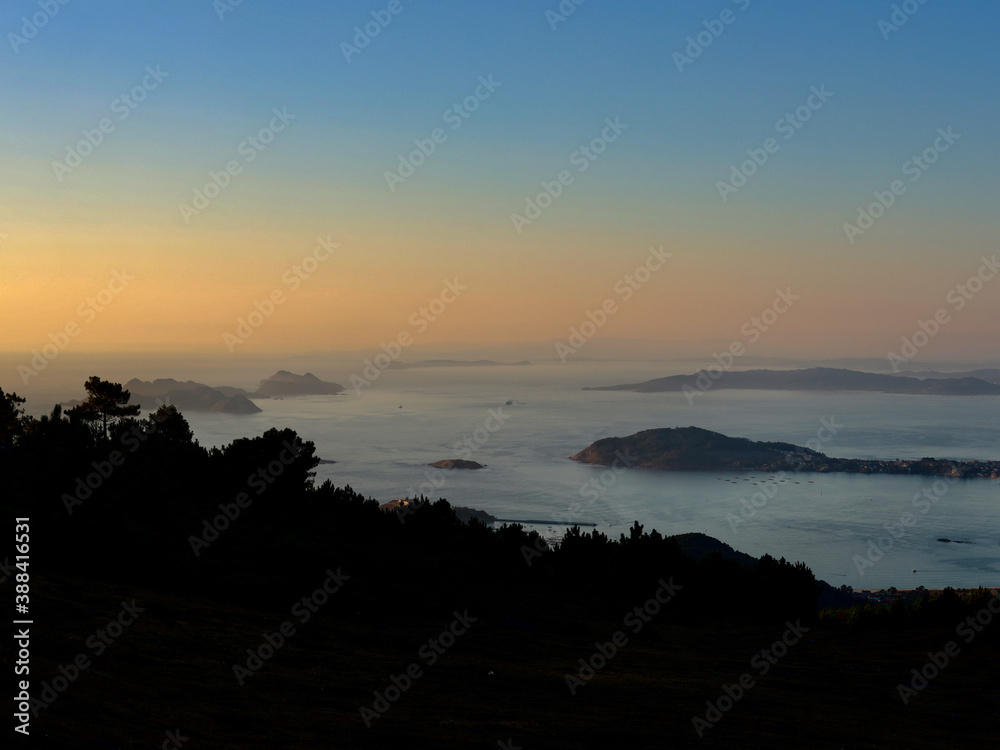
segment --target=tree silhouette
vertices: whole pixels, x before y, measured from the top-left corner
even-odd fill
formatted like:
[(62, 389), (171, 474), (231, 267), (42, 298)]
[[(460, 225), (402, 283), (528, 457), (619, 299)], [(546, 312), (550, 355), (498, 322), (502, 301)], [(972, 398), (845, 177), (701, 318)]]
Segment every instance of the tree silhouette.
[(108, 428), (110, 423), (117, 419), (138, 415), (140, 411), (140, 404), (128, 405), (131, 394), (120, 384), (102, 380), (97, 376), (91, 376), (85, 384), (85, 388), (88, 394), (88, 398), (85, 402), (71, 410), (87, 422), (100, 422), (103, 438), (108, 439)]
[(150, 431), (155, 430), (164, 439), (183, 444), (188, 444), (194, 442), (194, 436), (189, 424), (180, 411), (173, 404), (164, 404), (159, 406), (156, 412), (150, 414), (147, 423), (150, 427)]
[(24, 411), (22, 407), (26, 400), (15, 393), (6, 393), (0, 387), (0, 446), (12, 446), (16, 437), (22, 433)]

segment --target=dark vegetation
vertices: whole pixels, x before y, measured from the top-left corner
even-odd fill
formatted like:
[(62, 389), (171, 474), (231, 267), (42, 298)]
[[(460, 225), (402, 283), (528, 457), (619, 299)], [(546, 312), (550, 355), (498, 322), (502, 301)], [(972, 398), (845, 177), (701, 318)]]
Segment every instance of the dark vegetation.
[[(352, 585), (337, 597), (336, 608), (386, 614), (400, 610), (471, 606), (504, 609), (531, 587), (593, 598), (595, 593), (616, 608), (651, 594), (659, 577), (672, 576), (691, 590), (671, 609), (701, 613), (726, 610), (736, 597), (744, 611), (777, 620), (812, 615), (819, 587), (807, 567), (765, 557), (753, 568), (716, 556), (697, 560), (684, 554), (676, 542), (638, 525), (617, 540), (596, 531), (587, 534), (574, 527), (557, 550), (548, 550), (539, 536), (514, 525), (494, 530), (480, 523), (460, 524), (446, 500), (422, 504), (408, 515), (387, 512), (349, 487), (314, 486), (315, 446), (289, 430), (270, 429), (260, 437), (239, 439), (221, 448), (205, 449), (196, 442), (184, 417), (170, 405), (139, 419), (128, 390), (94, 379), (88, 382), (89, 401), (63, 415), (58, 407), (42, 420), (20, 420), (15, 440), (3, 450), (3, 472), (19, 515), (30, 515), (37, 537), (33, 546), (39, 565), (181, 591), (219, 591), (254, 604), (264, 601), (282, 602), (290, 588), (330, 566), (352, 574)], [(726, 601), (708, 593), (724, 582), (734, 588)]]
[[(810, 747), (961, 747), (960, 738), (988, 739), (997, 727), (996, 633), (986, 633), (974, 645), (977, 651), (940, 678), (941, 691), (914, 699), (922, 708), (903, 709), (895, 688), (987, 595), (965, 601), (955, 595), (819, 614), (819, 585), (808, 567), (768, 557), (750, 563), (732, 551), (691, 550), (700, 540), (666, 538), (637, 524), (617, 539), (573, 528), (555, 551), (520, 527), (460, 523), (446, 501), (425, 502), (406, 514), (388, 513), (349, 487), (314, 484), (315, 448), (290, 430), (274, 430), (209, 450), (198, 445), (181, 413), (167, 405), (143, 417), (122, 386), (91, 378), (86, 404), (36, 420), (24, 417), (18, 397), (0, 392), (0, 471), (5, 515), (32, 518), (33, 684), (52, 679), (125, 599), (133, 597), (148, 610), (85, 675), (33, 721), (33, 747), (110, 748), (162, 745), (164, 732), (179, 727), (195, 747), (257, 748), (376, 747), (494, 747), (510, 738), (517, 747), (695, 746)], [(788, 620), (806, 623), (811, 633), (700, 741), (689, 720), (749, 668), (751, 658), (781, 635)], [(231, 669), (288, 617), (291, 605), (320, 585), (329, 568), (350, 577), (341, 589), (246, 685), (238, 686)], [(368, 730), (358, 712), (417, 658), (419, 647), (449, 624), (455, 611), (469, 611), (478, 622), (404, 695)], [(623, 624), (623, 617), (655, 594), (663, 578), (681, 586), (680, 593), (574, 697), (564, 680)], [(961, 723), (946, 719), (962, 706)], [(970, 704), (966, 688), (980, 691)]]

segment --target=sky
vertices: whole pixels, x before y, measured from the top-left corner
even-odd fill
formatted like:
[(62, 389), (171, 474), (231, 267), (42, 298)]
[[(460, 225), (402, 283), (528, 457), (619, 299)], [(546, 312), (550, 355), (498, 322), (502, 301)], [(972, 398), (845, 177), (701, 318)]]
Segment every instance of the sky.
[(716, 352), (741, 342), (752, 355), (888, 357), (910, 341), (913, 361), (994, 359), (1000, 339), (1000, 281), (995, 281), (1000, 50), (994, 38), (1000, 7), (979, 2), (761, 2), (757, 0), (669, 3), (635, 0), (542, 2), (189, 0), (160, 1), (6, 1), (0, 21), (0, 351), (189, 352), (229, 357), (366, 348), (402, 339), (418, 346), (465, 344), (480, 349), (520, 342), (564, 343), (576, 357), (594, 340), (630, 340), (652, 356)]

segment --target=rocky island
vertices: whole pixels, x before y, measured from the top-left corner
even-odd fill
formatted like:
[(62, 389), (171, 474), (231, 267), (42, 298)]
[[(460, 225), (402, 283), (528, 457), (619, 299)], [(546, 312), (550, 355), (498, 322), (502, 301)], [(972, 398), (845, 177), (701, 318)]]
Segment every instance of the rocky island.
[(183, 411), (208, 412), (217, 412), (233, 414), (253, 414), (263, 411), (247, 397), (246, 392), (241, 389), (227, 386), (212, 387), (193, 381), (180, 381), (170, 378), (145, 381), (134, 378), (124, 385), (134, 397), (138, 398), (159, 400), (161, 403), (173, 405)]
[(462, 459), (447, 459), (428, 464), (431, 467), (442, 469), (458, 469), (473, 470), (486, 468), (485, 466), (474, 461)]
[(834, 458), (808, 448), (782, 442), (763, 442), (734, 437), (696, 427), (645, 430), (626, 437), (605, 438), (597, 441), (570, 458), (583, 463), (606, 465), (622, 464), (626, 466), (675, 471), (722, 471), (745, 470), (776, 472), (837, 472), (879, 474), (909, 474), (942, 475), (966, 478), (1000, 478), (1000, 461), (952, 461), (930, 458), (915, 460), (891, 460)]
[(272, 398), (280, 396), (301, 395), (341, 395), (345, 390), (343, 386), (334, 382), (323, 381), (311, 373), (300, 375), (280, 370), (268, 378), (261, 380), (256, 391), (250, 394), (250, 398)]

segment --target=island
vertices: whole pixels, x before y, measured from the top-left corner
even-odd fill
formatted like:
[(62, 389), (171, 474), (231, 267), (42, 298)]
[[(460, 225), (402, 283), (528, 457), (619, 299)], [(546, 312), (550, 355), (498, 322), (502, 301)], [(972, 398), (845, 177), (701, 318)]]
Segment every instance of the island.
[(251, 398), (272, 398), (296, 395), (341, 395), (345, 390), (343, 386), (334, 382), (323, 381), (311, 373), (299, 375), (284, 370), (280, 370), (273, 375), (260, 381), (257, 390), (250, 394)]
[(672, 471), (733, 471), (748, 470), (770, 472), (843, 472), (847, 473), (944, 475), (965, 478), (1000, 478), (1000, 461), (953, 461), (930, 458), (915, 460), (892, 460), (835, 458), (811, 449), (784, 442), (763, 442), (727, 435), (696, 427), (650, 429), (625, 437), (611, 437), (598, 440), (570, 458), (578, 462), (608, 466), (621, 465)]
[(230, 386), (211, 386), (191, 380), (181, 381), (171, 378), (161, 378), (147, 382), (134, 377), (124, 385), (135, 397), (173, 405), (184, 411), (238, 414), (254, 414), (263, 411), (252, 401), (267, 398), (280, 399), (285, 396), (304, 395), (340, 395), (346, 391), (339, 383), (323, 381), (311, 373), (300, 375), (280, 370), (273, 375), (260, 381), (257, 390), (251, 393), (241, 388)]
[(458, 469), (473, 470), (486, 468), (485, 466), (474, 461), (462, 459), (447, 459), (428, 464), (431, 467), (442, 469)]
[(582, 390), (629, 391), (643, 393), (666, 392), (703, 392), (710, 389), (778, 390), (795, 391), (856, 391), (924, 395), (1000, 395), (1000, 385), (975, 377), (917, 378), (833, 368), (817, 367), (797, 370), (757, 370), (735, 371), (702, 370), (689, 375), (678, 375), (654, 379), (640, 383), (587, 387)]
[(232, 414), (254, 414), (263, 411), (247, 397), (246, 392), (241, 389), (227, 386), (212, 387), (193, 381), (180, 381), (170, 378), (145, 381), (134, 378), (124, 385), (134, 397), (173, 405), (183, 411), (206, 412), (218, 412)]

